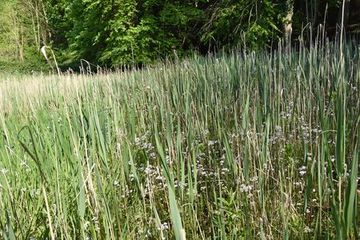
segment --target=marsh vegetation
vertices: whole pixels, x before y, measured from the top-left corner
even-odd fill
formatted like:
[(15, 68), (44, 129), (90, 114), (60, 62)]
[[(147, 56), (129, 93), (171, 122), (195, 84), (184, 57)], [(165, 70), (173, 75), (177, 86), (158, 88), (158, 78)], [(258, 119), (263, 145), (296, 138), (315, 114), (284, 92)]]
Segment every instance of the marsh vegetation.
[(192, 57), (179, 62), (159, 64), (155, 67), (109, 74), (9, 77), (0, 83), (0, 217), (1, 239), (134, 239), (193, 239), (359, 239), (359, 198), (357, 194), (359, 162), (360, 100), (360, 52), (357, 46), (348, 45), (342, 50), (331, 44), (308, 48), (302, 48), (285, 53), (280, 49), (271, 53), (257, 53), (237, 51), (222, 56)]

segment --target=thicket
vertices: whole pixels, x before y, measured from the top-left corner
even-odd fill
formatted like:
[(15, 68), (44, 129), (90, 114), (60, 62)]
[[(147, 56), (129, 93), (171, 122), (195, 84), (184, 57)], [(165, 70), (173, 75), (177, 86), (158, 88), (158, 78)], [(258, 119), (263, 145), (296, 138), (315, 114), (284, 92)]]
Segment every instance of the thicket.
[[(139, 65), (152, 63), (159, 59), (181, 57), (191, 52), (197, 52), (203, 54), (220, 49), (230, 49), (237, 47), (255, 50), (273, 46), (292, 31), (292, 37), (295, 41), (300, 34), (306, 40), (318, 30), (318, 26), (327, 22), (325, 29), (333, 35), (336, 31), (335, 25), (340, 22), (342, 6), (342, 0), (301, 1), (297, 0), (186, 0), (182, 1), (176, 0), (76, 0), (72, 1), (62, 0), (10, 0), (0, 2), (0, 53), (2, 61), (7, 63), (0, 63), (0, 69), (16, 63), (33, 67), (47, 64), (39, 50), (45, 44), (49, 46), (54, 50), (59, 62), (62, 67), (79, 65), (81, 58), (94, 64), (108, 67), (137, 64)], [(359, 0), (346, 0), (344, 6), (345, 25), (355, 27), (359, 18)]]

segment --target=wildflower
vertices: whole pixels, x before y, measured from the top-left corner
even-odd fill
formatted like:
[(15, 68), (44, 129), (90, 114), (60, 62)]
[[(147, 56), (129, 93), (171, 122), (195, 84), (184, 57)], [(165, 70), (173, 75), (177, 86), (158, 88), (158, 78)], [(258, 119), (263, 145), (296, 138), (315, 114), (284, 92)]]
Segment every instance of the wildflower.
[(130, 181), (134, 181), (135, 179), (134, 173), (133, 175), (132, 173), (129, 175)]
[(158, 230), (165, 231), (163, 230), (168, 230), (169, 228), (169, 226), (167, 222), (163, 223), (158, 227)]
[(153, 171), (152, 166), (150, 165), (146, 167), (144, 171), (145, 174), (147, 175), (151, 175)]
[(251, 185), (241, 184), (240, 187), (240, 192), (245, 192), (246, 193), (251, 191), (252, 190), (252, 186)]
[(305, 226), (304, 231), (306, 233), (310, 233), (313, 231), (307, 226)]
[(208, 143), (209, 148), (210, 147), (213, 146), (219, 142), (215, 140), (214, 141), (210, 140)]
[(141, 141), (141, 139), (137, 137), (135, 137), (135, 145), (139, 145)]
[(119, 181), (118, 180), (114, 180), (113, 182), (113, 186), (118, 187), (119, 185)]
[(306, 166), (303, 166), (299, 168), (299, 172), (300, 176), (304, 176), (306, 173)]
[(87, 230), (90, 224), (89, 220), (88, 222), (87, 220), (84, 224), (84, 229)]
[(149, 155), (150, 158), (152, 159), (156, 159), (156, 154), (153, 152), (152, 151)]
[(282, 127), (278, 125), (276, 125), (275, 128), (275, 132), (278, 133), (282, 133)]

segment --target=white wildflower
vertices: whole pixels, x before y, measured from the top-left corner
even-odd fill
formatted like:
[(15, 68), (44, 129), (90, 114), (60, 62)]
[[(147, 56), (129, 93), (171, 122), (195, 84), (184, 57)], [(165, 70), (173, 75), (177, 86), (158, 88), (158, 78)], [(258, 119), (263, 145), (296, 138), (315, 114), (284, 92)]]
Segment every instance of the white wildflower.
[(307, 226), (305, 226), (304, 231), (306, 233), (310, 233), (313, 231)]

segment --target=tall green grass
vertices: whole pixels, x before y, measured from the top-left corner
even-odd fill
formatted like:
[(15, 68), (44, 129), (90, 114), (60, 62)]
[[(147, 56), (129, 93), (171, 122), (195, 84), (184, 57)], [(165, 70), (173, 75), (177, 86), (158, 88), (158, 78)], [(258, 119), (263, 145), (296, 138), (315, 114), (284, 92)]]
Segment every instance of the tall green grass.
[(99, 75), (35, 76), (2, 81), (0, 93), (0, 237), (6, 239), (235, 239), (359, 239), (359, 202), (358, 187), (360, 115), (360, 52), (358, 47), (349, 45), (344, 48), (343, 59), (337, 47), (330, 44), (322, 47), (304, 48), (285, 53), (281, 50), (261, 53), (235, 52), (221, 56), (196, 57), (177, 63), (165, 63), (152, 68)]

